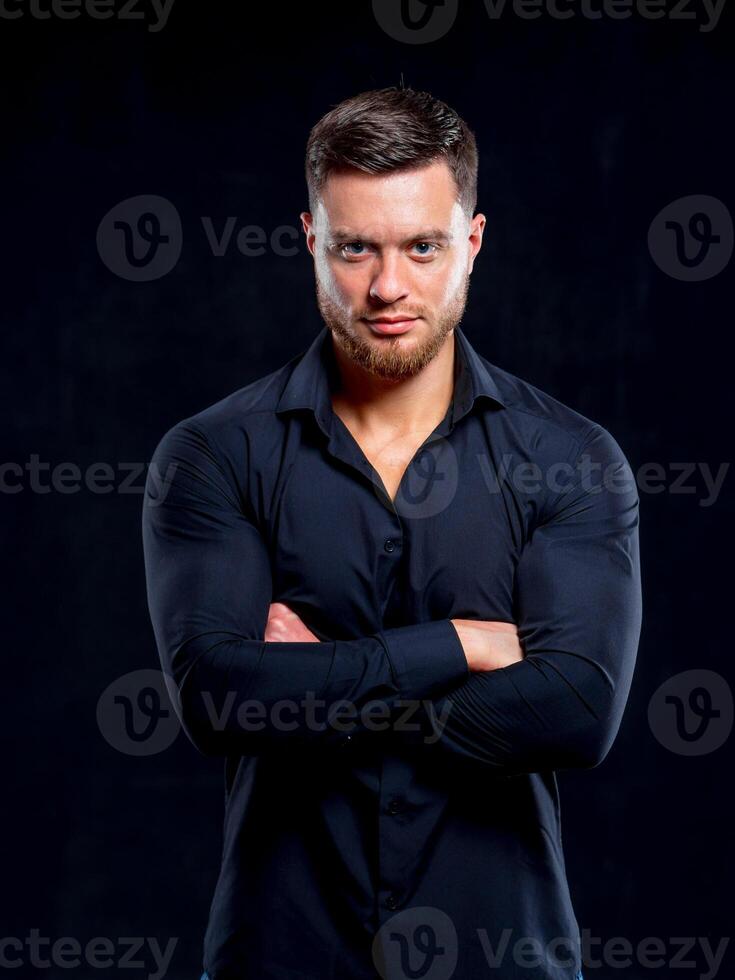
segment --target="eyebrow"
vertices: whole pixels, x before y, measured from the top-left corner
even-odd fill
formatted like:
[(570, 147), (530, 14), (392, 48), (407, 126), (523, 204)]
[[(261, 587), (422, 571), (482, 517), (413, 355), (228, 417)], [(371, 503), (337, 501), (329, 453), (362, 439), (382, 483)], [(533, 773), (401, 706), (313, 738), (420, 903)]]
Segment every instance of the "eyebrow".
[[(442, 229), (434, 228), (420, 231), (408, 237), (398, 244), (404, 245), (412, 242), (434, 240), (449, 244), (452, 240), (452, 236), (447, 232)], [(334, 230), (329, 239), (334, 243), (355, 242), (355, 241), (366, 242), (366, 237), (344, 228)], [(373, 244), (371, 241), (366, 243)]]

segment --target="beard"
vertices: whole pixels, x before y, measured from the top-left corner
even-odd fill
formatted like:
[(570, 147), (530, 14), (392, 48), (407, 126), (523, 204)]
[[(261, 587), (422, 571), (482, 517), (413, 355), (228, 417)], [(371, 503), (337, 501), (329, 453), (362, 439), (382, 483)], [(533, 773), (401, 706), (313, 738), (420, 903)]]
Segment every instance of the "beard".
[[(369, 373), (384, 379), (397, 381), (417, 374), (438, 354), (448, 336), (461, 321), (466, 305), (470, 278), (468, 274), (462, 281), (459, 288), (440, 312), (428, 336), (418, 343), (412, 343), (408, 350), (403, 350), (401, 336), (389, 337), (373, 340), (361, 336), (351, 325), (360, 318), (348, 315), (329, 297), (317, 277), (316, 282), (317, 304), (322, 317), (332, 334), (335, 341), (352, 361)], [(404, 307), (402, 311), (408, 316), (422, 316), (422, 310), (407, 311)], [(375, 311), (366, 310), (364, 316), (375, 317)], [(425, 322), (431, 322), (427, 316)]]

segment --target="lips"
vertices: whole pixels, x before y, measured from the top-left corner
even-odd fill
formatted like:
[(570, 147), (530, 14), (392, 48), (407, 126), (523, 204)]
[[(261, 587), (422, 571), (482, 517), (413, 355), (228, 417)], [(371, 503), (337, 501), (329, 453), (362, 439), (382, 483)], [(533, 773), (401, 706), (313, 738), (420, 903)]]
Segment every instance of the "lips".
[(375, 332), (381, 335), (397, 335), (405, 333), (410, 330), (418, 318), (410, 318), (391, 321), (377, 319), (366, 321), (371, 329)]

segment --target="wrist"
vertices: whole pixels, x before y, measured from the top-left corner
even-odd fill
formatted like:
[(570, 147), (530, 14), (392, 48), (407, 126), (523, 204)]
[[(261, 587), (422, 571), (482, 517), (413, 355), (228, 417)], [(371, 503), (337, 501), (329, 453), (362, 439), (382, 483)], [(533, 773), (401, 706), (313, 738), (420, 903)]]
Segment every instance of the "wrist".
[(459, 620), (453, 619), (449, 619), (456, 631), (467, 662), (468, 669), (472, 671), (474, 659), (471, 640), (471, 633), (462, 624)]

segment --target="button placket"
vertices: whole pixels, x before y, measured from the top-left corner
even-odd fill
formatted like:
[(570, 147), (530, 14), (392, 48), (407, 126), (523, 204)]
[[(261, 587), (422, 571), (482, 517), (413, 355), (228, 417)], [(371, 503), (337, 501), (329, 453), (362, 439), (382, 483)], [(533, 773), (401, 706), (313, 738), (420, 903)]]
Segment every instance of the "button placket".
[(412, 830), (413, 817), (410, 800), (406, 796), (410, 793), (411, 775), (410, 763), (389, 751), (383, 759), (381, 777), (381, 801), (379, 821), (380, 865), (380, 908), (392, 912), (404, 906), (413, 889), (413, 884), (410, 867), (414, 865)]

